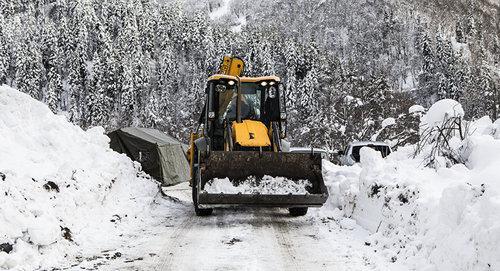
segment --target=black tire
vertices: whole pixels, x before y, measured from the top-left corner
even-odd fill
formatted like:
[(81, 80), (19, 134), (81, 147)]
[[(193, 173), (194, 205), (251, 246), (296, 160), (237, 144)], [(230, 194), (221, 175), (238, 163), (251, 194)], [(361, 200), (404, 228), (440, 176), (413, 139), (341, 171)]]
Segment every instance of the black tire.
[(293, 208), (289, 208), (289, 211), (290, 215), (295, 217), (299, 216), (303, 216), (307, 214), (308, 208), (309, 207), (297, 207)]
[(194, 171), (194, 177), (192, 183), (192, 198), (195, 211), (196, 215), (199, 216), (208, 216), (212, 214), (213, 210), (212, 208), (206, 208), (206, 209), (198, 207), (197, 198), (197, 175), (198, 173), (196, 169)]

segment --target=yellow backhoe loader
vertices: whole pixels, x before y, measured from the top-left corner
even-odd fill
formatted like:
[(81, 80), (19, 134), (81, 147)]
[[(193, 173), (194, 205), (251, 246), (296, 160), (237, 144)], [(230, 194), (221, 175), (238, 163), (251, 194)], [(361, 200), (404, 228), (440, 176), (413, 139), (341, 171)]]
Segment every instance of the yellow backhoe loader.
[[(321, 153), (293, 153), (285, 152), (281, 142), (286, 136), (286, 127), (285, 88), (278, 76), (242, 77), (244, 63), (240, 58), (225, 56), (217, 74), (208, 78), (204, 107), (200, 115), (198, 128), (191, 134), (189, 156), (191, 172), (191, 182), (194, 207), (197, 215), (211, 215), (213, 208), (229, 206), (276, 207), (288, 208), (292, 216), (306, 215), (308, 207), (321, 207), (329, 196), (322, 177), (321, 164)], [(307, 192), (302, 194), (256, 193), (209, 193), (203, 188), (214, 178), (228, 178), (236, 187), (252, 175), (258, 181), (266, 175), (273, 177), (278, 181), (284, 178), (295, 181), (306, 180), (311, 184), (306, 187)]]

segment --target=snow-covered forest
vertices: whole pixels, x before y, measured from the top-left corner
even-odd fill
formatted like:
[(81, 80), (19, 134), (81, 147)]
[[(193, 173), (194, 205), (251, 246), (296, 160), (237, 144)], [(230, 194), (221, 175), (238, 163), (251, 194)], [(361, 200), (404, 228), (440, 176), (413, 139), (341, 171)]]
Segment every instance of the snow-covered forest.
[[(240, 0), (236, 1), (76, 0), (13, 1), (0, 0), (0, 84), (6, 83), (48, 104), (53, 111), (67, 115), (70, 121), (85, 128), (100, 125), (109, 130), (119, 127), (132, 125), (158, 128), (184, 141), (196, 122), (207, 77), (216, 70), (223, 54), (233, 54), (243, 57), (247, 63), (246, 72), (250, 75), (280, 75), (288, 87), (289, 137), (295, 145), (312, 145), (335, 149), (352, 140), (370, 139), (376, 132), (380, 139), (388, 139), (396, 133), (401, 143), (414, 142), (418, 139), (418, 121), (408, 113), (408, 108), (415, 103), (428, 107), (439, 98), (452, 98), (461, 102), (469, 119), (488, 115), (493, 119), (499, 118), (500, 60), (499, 3), (493, 0), (418, 1), (394, 0), (352, 0), (258, 1)], [(381, 133), (382, 121), (391, 116), (397, 122)]]

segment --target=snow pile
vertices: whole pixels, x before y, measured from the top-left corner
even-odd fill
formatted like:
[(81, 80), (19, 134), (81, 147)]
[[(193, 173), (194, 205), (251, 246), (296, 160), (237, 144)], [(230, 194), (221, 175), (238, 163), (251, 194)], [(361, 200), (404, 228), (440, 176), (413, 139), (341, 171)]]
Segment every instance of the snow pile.
[(114, 152), (110, 149), (103, 129), (99, 127), (85, 131), (67, 122), (63, 116), (54, 115), (46, 105), (31, 98), (27, 95), (5, 86), (0, 86), (0, 193), (0, 244), (12, 245), (12, 250), (0, 252), (0, 269), (19, 269), (23, 270), (48, 269), (55, 267), (64, 267), (70, 259), (83, 258), (95, 252), (110, 248), (118, 242), (121, 234), (134, 230), (134, 225), (144, 223), (150, 216), (151, 206), (158, 192), (158, 185), (140, 171), (138, 165), (123, 155)]
[(443, 99), (433, 104), (429, 109), (425, 115), (422, 122), (430, 127), (439, 126), (448, 119), (455, 117), (464, 117), (464, 111), (461, 104), (454, 100), (450, 99)]
[(388, 126), (397, 124), (396, 123), (396, 122), (394, 118), (390, 117), (391, 118), (387, 118), (383, 120), (381, 124), (382, 128), (386, 128)]
[[(497, 169), (500, 164), (500, 141), (497, 136), (498, 121), (494, 122), (486, 118), (470, 123), (471, 127), (475, 127), (473, 134), (453, 146), (466, 163), (436, 169), (423, 167), (422, 158), (425, 154), (412, 158), (413, 146), (402, 147), (383, 160), (379, 153), (369, 148), (363, 148), (360, 152), (362, 162), (354, 167), (340, 167), (324, 161), (324, 174), (330, 193), (330, 198), (323, 215), (330, 216), (332, 211), (341, 211), (343, 216), (354, 219), (359, 224), (373, 233), (366, 243), (382, 253), (393, 262), (402, 263), (417, 270), (500, 270), (500, 180)], [(425, 123), (436, 124), (449, 117), (464, 115), (460, 105), (447, 100), (432, 107), (424, 118)]]
[(414, 105), (410, 107), (408, 111), (409, 114), (422, 113), (426, 112), (425, 111), (425, 108), (423, 106), (419, 105)]
[(272, 177), (265, 174), (262, 179), (258, 179), (254, 176), (250, 176), (244, 181), (238, 184), (235, 184), (228, 179), (230, 178), (215, 178), (207, 182), (204, 188), (205, 192), (217, 194), (219, 193), (230, 194), (259, 194), (257, 193), (264, 194), (282, 195), (293, 194), (308, 194), (307, 188), (313, 185), (307, 180), (293, 180), (283, 177)]

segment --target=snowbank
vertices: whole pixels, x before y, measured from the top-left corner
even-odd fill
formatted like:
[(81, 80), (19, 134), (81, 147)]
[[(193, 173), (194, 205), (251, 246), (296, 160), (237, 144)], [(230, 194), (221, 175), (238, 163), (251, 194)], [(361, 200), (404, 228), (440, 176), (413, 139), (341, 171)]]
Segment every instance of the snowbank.
[[(324, 162), (324, 174), (330, 193), (329, 203), (324, 207), (324, 215), (328, 215), (336, 208), (342, 212), (343, 216), (354, 219), (357, 223), (373, 233), (366, 243), (382, 253), (393, 262), (402, 263), (415, 270), (500, 270), (500, 179), (497, 168), (500, 163), (500, 141), (497, 136), (497, 125), (487, 118), (482, 118), (470, 124), (475, 128), (473, 134), (455, 146), (457, 151), (466, 163), (438, 169), (423, 167), (422, 157), (411, 158), (414, 151), (413, 146), (400, 148), (385, 159), (380, 158), (380, 153), (365, 147), (361, 151), (361, 163), (352, 167), (343, 167)], [(432, 125), (441, 122), (448, 117), (464, 115), (458, 102), (446, 100), (430, 108), (422, 120)]]
[(464, 111), (462, 105), (456, 101), (451, 99), (442, 99), (432, 105), (429, 109), (425, 115), (423, 119), (424, 124), (426, 124), (430, 127), (436, 126), (440, 126), (443, 122), (450, 118), (455, 117), (464, 117)]
[(299, 180), (295, 181), (282, 177), (272, 177), (265, 174), (258, 182), (255, 176), (250, 176), (243, 182), (236, 185), (231, 182), (228, 178), (215, 178), (207, 182), (203, 190), (209, 193), (242, 194), (272, 194), (276, 195), (297, 194), (308, 194), (306, 187), (312, 187), (312, 184), (307, 180)]
[(82, 258), (94, 251), (100, 251), (114, 245), (119, 236), (128, 230), (133, 230), (133, 225), (148, 219), (158, 190), (157, 184), (139, 170), (139, 166), (123, 155), (113, 152), (108, 145), (108, 140), (102, 128), (98, 127), (85, 131), (67, 122), (64, 116), (54, 115), (46, 105), (33, 99), (27, 95), (5, 86), (0, 86), (0, 93), (0, 187), (0, 244), (8, 244), (14, 246), (11, 252), (0, 252), (0, 269), (17, 269), (22, 270), (49, 269), (55, 267), (64, 267), (70, 259)]

